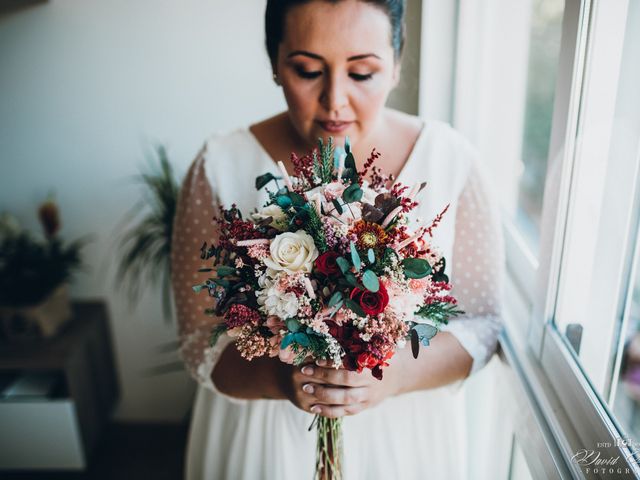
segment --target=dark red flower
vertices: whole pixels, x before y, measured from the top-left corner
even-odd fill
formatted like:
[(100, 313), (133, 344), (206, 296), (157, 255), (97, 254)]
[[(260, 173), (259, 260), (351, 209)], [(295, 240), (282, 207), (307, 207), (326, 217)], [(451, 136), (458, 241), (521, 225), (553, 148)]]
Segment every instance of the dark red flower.
[(340, 270), (336, 260), (340, 255), (336, 252), (332, 251), (328, 251), (319, 256), (315, 261), (315, 265), (317, 270), (327, 276), (337, 274)]
[(360, 371), (365, 368), (373, 369), (375, 367), (379, 364), (379, 360), (371, 353), (367, 352), (364, 352), (357, 356), (357, 362), (359, 370)]
[(261, 318), (259, 312), (242, 304), (233, 304), (225, 314), (225, 321), (227, 328), (231, 329), (242, 326), (249, 323), (257, 325)]
[(371, 315), (376, 315), (383, 312), (387, 305), (388, 305), (389, 299), (388, 293), (384, 285), (380, 284), (378, 292), (373, 292), (366, 290), (361, 290), (358, 288), (354, 288), (350, 294), (350, 298), (358, 302), (365, 313)]

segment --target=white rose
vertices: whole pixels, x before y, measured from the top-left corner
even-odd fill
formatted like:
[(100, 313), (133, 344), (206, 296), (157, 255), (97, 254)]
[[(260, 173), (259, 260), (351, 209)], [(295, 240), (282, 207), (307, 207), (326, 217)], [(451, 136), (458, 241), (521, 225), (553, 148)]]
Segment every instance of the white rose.
[(264, 297), (260, 297), (258, 301), (263, 304), (264, 310), (269, 315), (275, 315), (282, 319), (288, 319), (296, 316), (299, 308), (299, 303), (297, 295), (293, 292), (283, 293), (271, 288)]
[(296, 232), (287, 232), (277, 235), (272, 241), (270, 245), (270, 257), (266, 257), (263, 261), (268, 268), (277, 271), (284, 271), (288, 273), (292, 273), (300, 271), (307, 273), (311, 272), (313, 263), (319, 253), (315, 245), (312, 237), (303, 230), (299, 230)]
[(287, 217), (284, 211), (277, 205), (273, 204), (268, 206), (257, 212), (251, 215), (254, 221), (258, 222), (267, 218), (271, 216), (272, 221), (269, 225), (274, 228), (281, 229), (279, 230), (286, 228), (287, 224)]

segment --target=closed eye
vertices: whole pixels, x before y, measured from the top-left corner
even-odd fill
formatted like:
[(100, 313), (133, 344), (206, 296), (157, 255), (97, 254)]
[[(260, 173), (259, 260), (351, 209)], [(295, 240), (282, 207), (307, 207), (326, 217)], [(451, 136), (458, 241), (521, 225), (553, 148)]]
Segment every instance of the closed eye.
[(357, 81), (366, 81), (372, 79), (373, 75), (374, 74), (361, 74), (351, 73), (350, 76), (353, 79)]
[[(305, 79), (314, 79), (322, 75), (322, 71), (307, 71), (300, 69), (296, 69), (297, 75)], [(371, 80), (373, 76), (373, 73), (367, 74), (362, 74), (350, 73), (349, 76), (354, 80), (360, 82), (364, 81)]]
[(323, 73), (320, 71), (311, 71), (309, 72), (301, 69), (297, 69), (296, 72), (301, 78), (308, 79), (314, 79), (321, 75)]

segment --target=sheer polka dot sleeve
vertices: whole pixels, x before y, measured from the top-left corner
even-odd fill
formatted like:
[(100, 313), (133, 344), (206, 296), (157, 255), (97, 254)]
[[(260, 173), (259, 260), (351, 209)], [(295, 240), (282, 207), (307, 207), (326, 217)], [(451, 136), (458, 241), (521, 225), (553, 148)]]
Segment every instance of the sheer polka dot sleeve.
[(212, 382), (211, 377), (216, 361), (231, 340), (226, 333), (222, 335), (213, 348), (208, 345), (213, 325), (222, 322), (221, 318), (205, 315), (204, 310), (213, 306), (213, 299), (203, 290), (197, 295), (191, 287), (196, 284), (201, 283), (206, 279), (206, 273), (199, 273), (197, 269), (211, 265), (200, 258), (200, 248), (205, 240), (209, 244), (217, 240), (217, 232), (212, 221), (213, 217), (218, 214), (219, 203), (206, 176), (204, 167), (206, 151), (206, 144), (194, 160), (185, 178), (180, 192), (174, 224), (171, 254), (172, 274), (172, 283), (177, 315), (180, 357), (184, 361), (186, 369), (197, 382), (210, 390), (219, 393)]
[[(497, 340), (502, 327), (501, 305), (504, 269), (504, 246), (498, 205), (489, 187), (490, 183), (477, 159), (473, 160), (467, 181), (459, 198), (455, 224), (455, 238), (453, 248), (453, 267), (451, 271), (452, 293), (458, 300), (459, 307), (466, 313), (453, 318), (443, 329), (452, 333), (473, 358), (473, 363), (469, 376), (481, 369), (489, 360), (497, 348)], [(464, 381), (459, 381), (454, 387), (456, 391)]]

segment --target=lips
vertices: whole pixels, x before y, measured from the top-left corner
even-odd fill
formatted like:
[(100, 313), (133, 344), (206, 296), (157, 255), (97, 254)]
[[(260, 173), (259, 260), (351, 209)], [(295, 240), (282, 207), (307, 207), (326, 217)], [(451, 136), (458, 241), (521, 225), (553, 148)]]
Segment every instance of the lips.
[(317, 121), (318, 124), (326, 131), (330, 133), (338, 133), (342, 132), (346, 130), (350, 127), (353, 122), (351, 121)]

